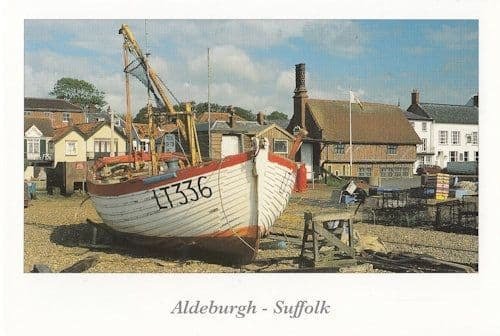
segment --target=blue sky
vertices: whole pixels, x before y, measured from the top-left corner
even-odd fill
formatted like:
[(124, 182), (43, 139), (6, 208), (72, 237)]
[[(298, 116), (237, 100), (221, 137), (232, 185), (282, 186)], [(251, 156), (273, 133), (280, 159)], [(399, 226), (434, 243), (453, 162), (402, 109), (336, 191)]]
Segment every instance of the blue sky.
[[(411, 89), (419, 88), (423, 102), (463, 104), (478, 90), (478, 21), (474, 20), (147, 20), (147, 42), (152, 65), (180, 101), (193, 100), (199, 102), (207, 100), (207, 48), (211, 48), (211, 101), (226, 105), (237, 105), (257, 112), (278, 110), (290, 115), (292, 111), (292, 98), (294, 86), (294, 64), (306, 62), (306, 85), (309, 97), (327, 99), (346, 99), (349, 86), (365, 101), (393, 104), (400, 102), (403, 110), (409, 106)], [(123, 22), (130, 26), (142, 48), (146, 49), (145, 20), (25, 20), (25, 96), (46, 97), (57, 80), (62, 77), (80, 78), (90, 82), (106, 93), (106, 98), (112, 109), (120, 113), (125, 110), (122, 50), (122, 37), (117, 32)], [(135, 114), (146, 101), (146, 90), (134, 79), (132, 101)]]

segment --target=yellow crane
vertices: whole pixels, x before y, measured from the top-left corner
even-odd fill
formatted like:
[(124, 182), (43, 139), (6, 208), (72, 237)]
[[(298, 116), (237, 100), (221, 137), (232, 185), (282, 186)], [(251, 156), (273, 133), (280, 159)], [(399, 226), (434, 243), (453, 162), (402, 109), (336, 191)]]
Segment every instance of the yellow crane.
[[(185, 111), (179, 112), (175, 110), (167, 95), (167, 88), (161, 80), (156, 72), (150, 65), (148, 59), (141, 49), (138, 43), (128, 25), (123, 24), (118, 32), (124, 36), (124, 59), (127, 67), (128, 59), (127, 53), (129, 52), (139, 60), (157, 94), (162, 101), (166, 109), (167, 116), (175, 119), (181, 135), (188, 146), (191, 165), (197, 165), (202, 162), (194, 117), (190, 104), (186, 102)], [(152, 116), (151, 105), (148, 102), (148, 109), (149, 123), (151, 128)], [(155, 148), (155, 143), (154, 141), (149, 144), (153, 156)], [(127, 106), (127, 113), (130, 114), (130, 110)], [(129, 99), (127, 96), (127, 104), (129, 104)], [(127, 118), (131, 120), (131, 115)], [(155, 162), (152, 162), (154, 167)]]

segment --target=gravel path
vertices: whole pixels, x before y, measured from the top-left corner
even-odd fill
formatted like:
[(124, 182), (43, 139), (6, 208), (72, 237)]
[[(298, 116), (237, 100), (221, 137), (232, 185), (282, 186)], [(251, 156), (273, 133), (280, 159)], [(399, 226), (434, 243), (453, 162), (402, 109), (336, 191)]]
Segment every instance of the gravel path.
[[(242, 267), (233, 267), (192, 259), (182, 255), (157, 255), (131, 248), (124, 248), (116, 245), (110, 236), (102, 233), (98, 235), (97, 244), (102, 245), (102, 249), (88, 248), (92, 238), (92, 227), (85, 222), (87, 218), (99, 222), (99, 217), (95, 211), (91, 202), (82, 195), (76, 194), (70, 197), (39, 195), (38, 199), (32, 200), (29, 207), (24, 210), (24, 271), (29, 272), (35, 264), (47, 264), (52, 270), (59, 271), (90, 255), (97, 255), (100, 261), (87, 272), (137, 272), (146, 273), (167, 272), (171, 273), (188, 272), (252, 272), (260, 270), (268, 271), (290, 269), (294, 267), (292, 259), (300, 254), (299, 247), (291, 244), (282, 249), (277, 248), (276, 242), (268, 239), (263, 240), (257, 259), (253, 264)], [(431, 255), (436, 258), (459, 263), (478, 263), (478, 236), (439, 232), (428, 230), (356, 223), (355, 228), (360, 235), (378, 236), (391, 251), (411, 252)], [(304, 194), (294, 194), (289, 206), (273, 228), (274, 232), (300, 237), (303, 226), (303, 211), (320, 211), (331, 206), (330, 199), (331, 189), (323, 185), (317, 185), (315, 190), (310, 190)]]

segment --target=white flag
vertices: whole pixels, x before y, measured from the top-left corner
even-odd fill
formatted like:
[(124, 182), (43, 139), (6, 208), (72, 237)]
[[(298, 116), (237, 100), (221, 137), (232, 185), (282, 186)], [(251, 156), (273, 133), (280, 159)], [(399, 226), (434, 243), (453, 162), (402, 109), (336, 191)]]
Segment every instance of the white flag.
[(349, 91), (350, 95), (350, 103), (356, 103), (361, 107), (359, 108), (363, 109), (363, 106), (361, 102), (357, 96), (355, 95), (353, 91)]

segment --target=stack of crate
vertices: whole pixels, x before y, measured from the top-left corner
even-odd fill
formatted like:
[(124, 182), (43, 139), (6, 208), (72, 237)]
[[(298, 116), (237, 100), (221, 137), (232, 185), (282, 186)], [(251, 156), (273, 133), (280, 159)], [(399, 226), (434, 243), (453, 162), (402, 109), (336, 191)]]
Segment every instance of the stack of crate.
[(447, 200), (449, 193), (449, 187), (450, 175), (448, 174), (439, 173), (437, 174), (428, 175), (426, 179), (426, 188), (431, 188), (435, 190), (435, 200)]

